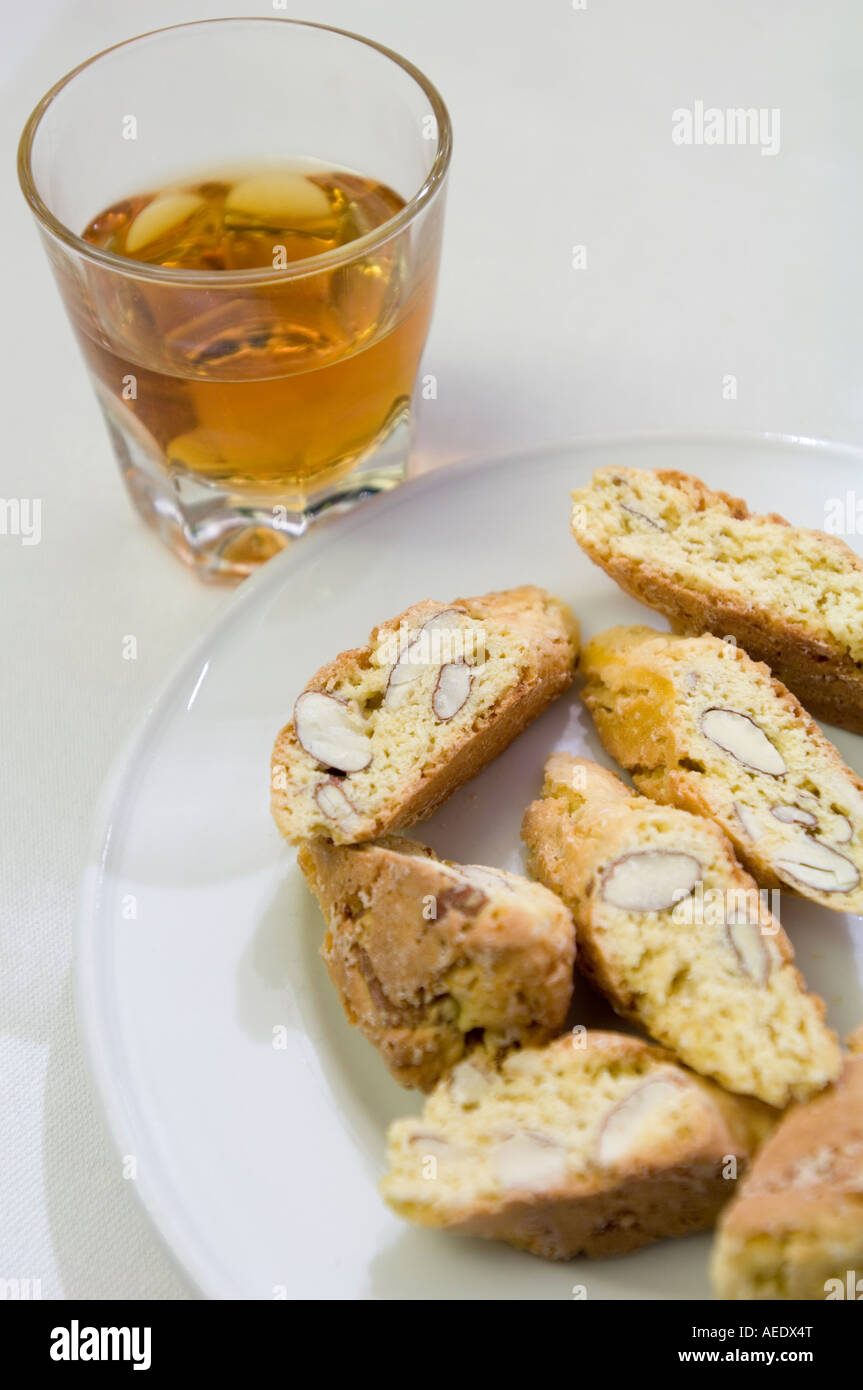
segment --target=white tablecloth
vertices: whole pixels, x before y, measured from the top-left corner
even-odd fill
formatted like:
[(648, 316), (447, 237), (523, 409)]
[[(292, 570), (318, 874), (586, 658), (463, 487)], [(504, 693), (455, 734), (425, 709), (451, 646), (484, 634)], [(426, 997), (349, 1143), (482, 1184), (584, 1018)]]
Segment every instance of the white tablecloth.
[[(76, 895), (97, 792), (125, 735), (140, 719), (177, 657), (226, 602), (226, 591), (201, 586), (139, 525), (126, 500), (79, 357), (11, 170), (15, 135), (38, 97), (56, 78), (88, 55), (136, 32), (207, 15), (288, 13), (366, 33), (411, 57), (439, 84), (454, 118), (455, 148), (440, 294), (423, 370), (438, 377), (438, 399), (421, 403), (415, 446), (419, 468), (607, 431), (753, 429), (863, 441), (861, 349), (861, 11), (857, 0), (651, 0), (307, 0), (284, 11), (248, 0), (46, 0), (27, 6), (2, 0), (4, 175), (2, 497), (42, 499), (41, 544), (0, 534), (3, 908), (0, 977), (0, 1278), (40, 1280), (42, 1297), (185, 1297), (192, 1293), (141, 1211), (104, 1134), (78, 1043), (70, 982)], [(764, 108), (777, 149), (673, 142), (673, 112), (706, 108)], [(138, 660), (123, 660), (123, 638), (137, 636)]]

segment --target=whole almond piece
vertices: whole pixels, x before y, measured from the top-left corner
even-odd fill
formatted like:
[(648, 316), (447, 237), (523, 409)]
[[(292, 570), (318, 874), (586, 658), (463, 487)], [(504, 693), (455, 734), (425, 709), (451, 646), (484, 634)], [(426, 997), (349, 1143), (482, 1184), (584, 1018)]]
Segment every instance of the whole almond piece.
[(683, 900), (690, 895), (701, 873), (701, 866), (693, 856), (682, 852), (667, 850), (648, 850), (624, 855), (607, 869), (601, 882), (600, 897), (611, 905), (625, 911), (640, 912), (662, 911)]
[(859, 873), (852, 861), (821, 841), (806, 836), (801, 843), (790, 847), (784, 856), (775, 861), (776, 871), (792, 883), (798, 883), (825, 894), (850, 892), (858, 886), (860, 879)]
[(543, 1191), (557, 1186), (564, 1180), (566, 1173), (566, 1152), (560, 1145), (542, 1136), (526, 1132), (509, 1137), (491, 1149), (490, 1160), (494, 1173), (501, 1185), (508, 1189), (524, 1189), (532, 1191)]
[(347, 773), (363, 770), (372, 760), (371, 748), (360, 715), (344, 701), (334, 696), (315, 691), (307, 691), (299, 696), (294, 707), (294, 727), (298, 741), (305, 750), (325, 766)]
[(464, 663), (448, 663), (441, 668), (432, 697), (432, 706), (435, 717), (442, 721), (450, 720), (465, 704), (470, 694), (473, 676), (471, 668)]
[(726, 922), (725, 929), (730, 943), (742, 969), (754, 982), (760, 985), (765, 984), (769, 971), (769, 959), (767, 950), (758, 927), (744, 918)]
[(609, 1112), (602, 1125), (597, 1143), (597, 1159), (603, 1167), (616, 1165), (639, 1147), (645, 1127), (660, 1112), (680, 1097), (682, 1086), (675, 1080), (663, 1077), (653, 1077), (642, 1082)]
[(702, 733), (715, 745), (733, 757), (742, 765), (752, 770), (776, 777), (784, 775), (787, 771), (785, 760), (757, 722), (749, 715), (728, 708), (712, 707), (703, 712), (699, 721)]
[(361, 824), (361, 819), (353, 805), (336, 779), (329, 779), (318, 785), (313, 797), (324, 816), (336, 823), (345, 834), (354, 834)]

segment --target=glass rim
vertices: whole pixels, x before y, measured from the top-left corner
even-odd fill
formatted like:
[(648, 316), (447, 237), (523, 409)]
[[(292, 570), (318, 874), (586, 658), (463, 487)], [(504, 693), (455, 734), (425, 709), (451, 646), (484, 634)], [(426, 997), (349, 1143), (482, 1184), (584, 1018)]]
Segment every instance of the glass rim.
[[(128, 276), (169, 284), (211, 284), (225, 287), (233, 283), (275, 282), (304, 277), (351, 261), (386, 242), (406, 227), (432, 200), (445, 180), (452, 152), (452, 130), (448, 110), (438, 90), (419, 68), (390, 48), (364, 36), (340, 28), (308, 21), (274, 16), (246, 16), (239, 15), (193, 21), (161, 27), (118, 42), (89, 57), (59, 79), (38, 102), (25, 123), (18, 146), (17, 167), (20, 186), (39, 225), (76, 254), (99, 265)], [(352, 242), (280, 268), (260, 267), (238, 271), (203, 270), (199, 271), (148, 264), (95, 246), (71, 230), (51, 212), (36, 188), (31, 166), (32, 147), (43, 117), (58, 95), (81, 73), (113, 52), (159, 35), (204, 26), (239, 23), (292, 25), (337, 35), (375, 50), (411, 76), (429, 100), (437, 127), (437, 148), (434, 161), (420, 188), (395, 215)]]

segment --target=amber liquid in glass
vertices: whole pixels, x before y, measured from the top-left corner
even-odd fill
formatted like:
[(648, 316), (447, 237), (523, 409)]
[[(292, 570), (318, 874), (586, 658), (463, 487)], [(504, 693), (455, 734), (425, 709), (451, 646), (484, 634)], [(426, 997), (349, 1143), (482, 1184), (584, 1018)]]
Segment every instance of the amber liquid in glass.
[[(278, 278), (216, 289), (190, 275), (183, 285), (140, 279), (115, 290), (124, 300), (114, 308), (122, 339), (108, 345), (90, 333), (77, 315), (83, 345), (109, 409), (131, 412), (136, 437), (172, 471), (194, 475), (219, 486), (272, 495), (312, 493), (316, 485), (348, 470), (406, 411), (428, 326), (434, 288), (432, 271), (406, 294), (403, 239), (395, 238), (340, 266), (295, 278)], [(94, 217), (82, 234), (89, 243), (142, 263), (190, 272), (279, 270), (354, 242), (393, 217), (405, 204), (395, 191), (370, 178), (302, 163), (261, 170), (245, 169), (124, 199)]]

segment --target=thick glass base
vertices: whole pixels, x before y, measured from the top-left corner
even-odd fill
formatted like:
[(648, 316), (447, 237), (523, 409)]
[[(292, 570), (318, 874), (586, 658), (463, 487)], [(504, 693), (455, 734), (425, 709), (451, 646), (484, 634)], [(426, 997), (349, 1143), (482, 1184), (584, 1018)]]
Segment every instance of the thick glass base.
[(409, 404), (405, 402), (369, 447), (355, 459), (342, 464), (314, 488), (303, 492), (275, 486), (240, 494), (221, 485), (153, 460), (152, 454), (135, 435), (119, 426), (113, 413), (105, 412), (112, 443), (134, 505), (147, 523), (154, 528), (169, 548), (205, 580), (236, 581), (247, 575), (309, 529), (325, 513), (345, 510), (376, 494), (393, 489), (407, 474), (409, 435)]

